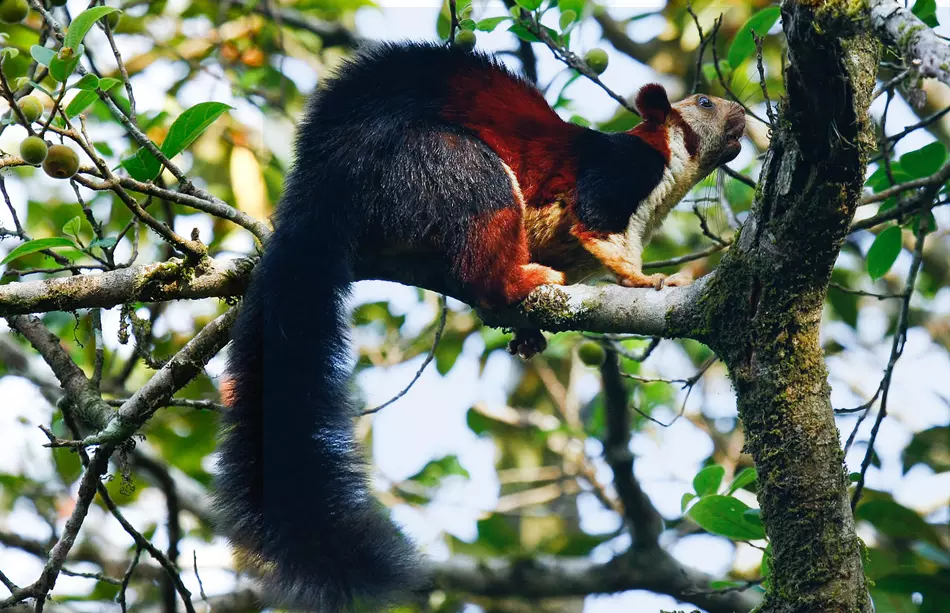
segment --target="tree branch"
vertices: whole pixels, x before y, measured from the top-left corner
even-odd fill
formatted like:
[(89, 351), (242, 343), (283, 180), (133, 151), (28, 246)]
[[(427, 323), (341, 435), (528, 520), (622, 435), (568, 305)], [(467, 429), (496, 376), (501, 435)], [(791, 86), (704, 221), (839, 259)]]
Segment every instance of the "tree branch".
[(586, 559), (539, 557), (517, 561), (452, 556), (449, 560), (432, 564), (435, 583), (441, 589), (493, 597), (516, 596), (529, 599), (534, 598), (580, 597), (600, 593), (612, 593), (635, 589), (642, 589), (673, 596), (679, 600), (688, 601), (713, 613), (731, 613), (751, 610), (759, 600), (754, 593), (698, 594), (694, 592), (706, 590), (711, 579), (703, 574), (683, 567), (663, 550), (653, 549), (619, 556), (606, 563), (596, 563)]
[(888, 44), (900, 50), (907, 64), (912, 66), (922, 77), (935, 78), (950, 86), (950, 46), (936, 35), (934, 31), (908, 9), (894, 0), (869, 0), (871, 24), (879, 38)]
[[(82, 275), (11, 284), (0, 286), (0, 316), (59, 310), (71, 311), (91, 307), (108, 308), (133, 301), (151, 302), (189, 298), (228, 297), (242, 295), (250, 273), (251, 260), (244, 258), (232, 260), (208, 260), (192, 270), (178, 259), (92, 275)], [(590, 286), (584, 285), (548, 286), (537, 289), (523, 302), (512, 307), (479, 313), (488, 325), (507, 328), (532, 327), (552, 331), (583, 330), (593, 332), (618, 332), (671, 337), (685, 336), (688, 332), (684, 327), (693, 303), (699, 299), (710, 278), (705, 277), (684, 288), (666, 288), (662, 290), (625, 288), (615, 285)], [(427, 288), (466, 301), (464, 291), (450, 285), (437, 275), (419, 276), (415, 274), (421, 269), (394, 263), (386, 275), (362, 274), (362, 279), (381, 278)]]
[(40, 319), (33, 316), (18, 315), (6, 318), (10, 327), (25, 337), (49, 365), (69, 400), (79, 413), (80, 417), (84, 423), (97, 427), (104, 424), (112, 412), (102, 400), (97, 389), (63, 348), (58, 337), (50, 332)]
[(618, 353), (608, 344), (605, 348), (606, 358), (600, 369), (605, 399), (606, 421), (606, 436), (604, 440), (604, 456), (614, 475), (614, 486), (623, 505), (624, 515), (633, 534), (635, 546), (639, 549), (656, 548), (658, 539), (663, 527), (663, 520), (641, 488), (633, 473), (633, 455), (629, 448), (631, 427), (627, 393), (621, 375)]
[(166, 405), (170, 398), (200, 372), (211, 358), (219, 352), (229, 341), (230, 327), (236, 318), (239, 308), (233, 307), (206, 326), (196, 335), (138, 390), (132, 396), (118, 411), (101, 432), (88, 437), (82, 441), (82, 446), (100, 445), (110, 442), (122, 441), (131, 436), (160, 408)]
[(109, 308), (132, 301), (153, 302), (170, 300), (238, 296), (243, 293), (253, 262), (247, 258), (227, 260), (207, 260), (193, 268), (187, 267), (182, 260), (177, 259), (96, 274), (79, 275), (4, 285), (0, 286), (0, 316), (5, 316), (58, 310), (69, 311), (93, 307)]

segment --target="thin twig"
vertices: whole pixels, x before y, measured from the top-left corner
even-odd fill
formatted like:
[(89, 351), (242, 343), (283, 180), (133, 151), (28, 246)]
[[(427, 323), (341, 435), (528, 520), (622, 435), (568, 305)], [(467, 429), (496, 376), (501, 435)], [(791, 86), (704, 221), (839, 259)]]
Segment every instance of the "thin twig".
[(757, 36), (754, 31), (751, 32), (756, 49), (757, 67), (759, 74), (761, 87), (766, 107), (766, 111), (769, 122), (772, 126), (776, 125), (777, 120), (774, 113), (768, 91), (763, 58), (763, 45), (764, 37)]
[[(756, 119), (765, 125), (772, 127), (770, 123), (756, 114), (734, 93), (726, 82), (721, 70), (716, 41), (714, 40), (711, 46), (714, 60), (714, 65), (718, 79), (725, 92), (736, 102), (742, 106), (746, 114)], [(716, 34), (724, 16), (720, 15), (717, 19), (717, 24), (714, 30)]]
[(140, 559), (142, 548), (138, 543), (136, 543), (134, 556), (125, 573), (121, 582), (120, 589), (115, 599), (120, 605), (122, 613), (127, 613), (127, 608), (126, 595), (129, 584)]
[(520, 13), (521, 24), (530, 32), (540, 40), (551, 50), (555, 57), (570, 67), (577, 71), (596, 84), (612, 98), (627, 110), (638, 117), (639, 113), (633, 105), (606, 85), (595, 72), (593, 72), (584, 60), (552, 39), (546, 30), (542, 27), (534, 16), (523, 8)]
[(887, 405), (894, 368), (903, 352), (907, 336), (911, 300), (923, 259), (923, 249), (926, 235), (929, 228), (929, 217), (930, 201), (937, 190), (931, 187), (929, 197), (922, 198), (919, 213), (920, 217), (917, 230), (917, 238), (910, 270), (907, 278), (897, 326), (888, 363), (880, 387), (880, 407), (870, 434), (865, 455), (860, 468), (860, 473), (851, 502), (851, 509), (855, 508), (861, 497), (865, 484), (866, 474), (874, 453), (874, 448), (881, 424), (887, 415)]
[(868, 297), (873, 297), (879, 300), (898, 298), (903, 298), (905, 294), (883, 294), (850, 288), (835, 282), (831, 282), (829, 286), (841, 292)]
[(449, 0), (450, 18), (450, 29), (448, 41), (450, 45), (455, 43), (456, 31), (459, 26), (459, 22), (457, 12), (457, 0)]
[(407, 394), (419, 379), (428, 365), (433, 360), (443, 332), (445, 327), (447, 315), (447, 303), (445, 295), (440, 295), (440, 317), (438, 326), (436, 330), (431, 349), (423, 362), (408, 385), (397, 394), (384, 403), (373, 408), (363, 411), (362, 415), (370, 415), (378, 412), (395, 402)]
[(691, 1), (687, 1), (687, 11), (693, 20), (699, 36), (700, 40), (697, 56), (692, 93), (694, 94), (698, 93), (700, 87), (702, 76), (702, 63), (707, 45), (715, 39), (721, 24), (721, 20), (715, 20), (712, 31), (709, 36), (705, 35), (701, 26), (699, 19), (692, 6)]

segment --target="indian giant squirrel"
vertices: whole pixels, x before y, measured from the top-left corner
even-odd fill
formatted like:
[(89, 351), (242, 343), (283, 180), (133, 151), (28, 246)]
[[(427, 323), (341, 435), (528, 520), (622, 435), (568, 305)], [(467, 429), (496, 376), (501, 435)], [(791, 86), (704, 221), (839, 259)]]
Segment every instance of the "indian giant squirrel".
[(458, 296), (481, 309), (517, 303), (539, 285), (572, 283), (605, 269), (626, 287), (657, 287), (689, 283), (683, 276), (644, 275), (641, 258), (644, 245), (669, 212), (699, 180), (738, 154), (746, 120), (740, 104), (698, 94), (671, 105), (662, 85), (646, 84), (634, 99), (643, 121), (627, 133), (605, 134), (561, 120), (536, 88), (487, 55), (434, 44), (383, 44), (359, 51), (312, 99), (297, 131), (295, 161), (273, 220), (274, 231), (254, 272), (234, 328), (227, 372), (231, 382), (216, 478), (216, 505), (222, 530), (259, 574), (270, 602), (294, 609), (323, 612), (377, 610), (427, 587), (426, 574), (415, 553), (372, 494), (352, 426), (358, 411), (346, 394), (349, 375), (346, 301), (351, 283), (364, 278), (405, 278), (372, 265), (374, 261), (421, 263), (436, 269)]

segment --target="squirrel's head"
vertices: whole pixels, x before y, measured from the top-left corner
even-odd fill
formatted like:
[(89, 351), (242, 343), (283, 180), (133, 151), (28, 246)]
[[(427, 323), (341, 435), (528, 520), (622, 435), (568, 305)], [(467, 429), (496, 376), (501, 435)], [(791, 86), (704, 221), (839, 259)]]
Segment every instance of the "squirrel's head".
[(684, 152), (702, 177), (717, 167), (730, 161), (737, 156), (741, 148), (739, 141), (745, 130), (745, 114), (742, 106), (737, 103), (704, 94), (693, 95), (674, 104), (670, 103), (664, 87), (656, 83), (643, 86), (636, 96), (635, 106), (644, 120), (633, 131), (655, 147), (665, 143), (667, 158), (673, 152)]

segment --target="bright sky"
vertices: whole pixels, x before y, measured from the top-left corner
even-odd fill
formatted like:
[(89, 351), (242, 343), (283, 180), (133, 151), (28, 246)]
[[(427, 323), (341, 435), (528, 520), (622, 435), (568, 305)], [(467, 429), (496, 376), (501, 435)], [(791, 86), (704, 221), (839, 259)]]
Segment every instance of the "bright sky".
[[(430, 556), (443, 559), (449, 552), (441, 541), (444, 531), (466, 540), (475, 539), (475, 521), (498, 500), (498, 484), (494, 469), (495, 444), (478, 438), (466, 426), (465, 413), (475, 402), (502, 405), (519, 368), (518, 361), (496, 353), (479, 376), (480, 339), (470, 338), (457, 364), (445, 378), (430, 368), (406, 396), (374, 417), (373, 452), (380, 486), (410, 476), (431, 460), (456, 453), (472, 479), (448, 481), (435, 502), (425, 509), (397, 506), (394, 517)], [(936, 475), (920, 465), (902, 478), (899, 453), (914, 432), (949, 421), (945, 399), (950, 391), (950, 361), (945, 350), (933, 344), (923, 330), (911, 330), (904, 356), (895, 371), (890, 417), (883, 423), (878, 446), (883, 468), (869, 471), (868, 486), (893, 491), (901, 503), (930, 513), (950, 494), (950, 473)], [(712, 445), (707, 437), (684, 419), (667, 429), (649, 427), (634, 437), (631, 448), (637, 454), (636, 475), (659, 510), (669, 519), (680, 516), (679, 501)], [(857, 332), (842, 325), (825, 325), (823, 333), (849, 347), (848, 360), (829, 358), (834, 406), (855, 406), (874, 390), (885, 364), (890, 345), (884, 311), (876, 307), (863, 309)], [(14, 433), (0, 449), (0, 470), (25, 473), (40, 481), (53, 475), (45, 439), (35, 425), (48, 423), (50, 407), (26, 381), (5, 376), (0, 382), (0, 431)], [(433, 39), (438, 2), (382, 2), (384, 9), (362, 9), (356, 18), (359, 31), (369, 38)], [(229, 86), (208, 76), (181, 91), (185, 106), (210, 99), (234, 103), (238, 119), (251, 126), (258, 126), (267, 146), (286, 157), (292, 126), (260, 115), (256, 108), (232, 97)], [(700, 534), (682, 539), (671, 550), (681, 562), (712, 574), (722, 574), (736, 563), (744, 567), (758, 565), (757, 550)], [(434, 302), (419, 306), (413, 290), (393, 284), (370, 282), (356, 285), (354, 302), (391, 299), (395, 311), (407, 313), (406, 334), (416, 332), (435, 316)], [(218, 570), (229, 565), (227, 548), (220, 539), (212, 546), (187, 538), (182, 544), (183, 560), (196, 550), (206, 591), (211, 594), (232, 588), (228, 573)], [(420, 365), (421, 358), (395, 367), (366, 371), (358, 380), (370, 406), (384, 402), (405, 386)], [(656, 611), (677, 606), (671, 598), (641, 592), (588, 598), (585, 612)], [(695, 393), (686, 408), (729, 420), (735, 417), (734, 395), (723, 377), (710, 377), (703, 394)], [(611, 63), (602, 79), (622, 94), (656, 77), (651, 70), (606, 47)], [(157, 62), (134, 81), (141, 110), (162, 107), (167, 103), (158, 93), (177, 76), (178, 68)], [(602, 120), (614, 112), (614, 103), (596, 86), (580, 79), (571, 90), (582, 116)], [(33, 582), (43, 566), (36, 558), (13, 550), (0, 550), (0, 568), (18, 584)], [(664, 343), (649, 363), (657, 375), (675, 377), (692, 374), (692, 367), (674, 343)], [(618, 528), (618, 517), (604, 510), (586, 493), (579, 500), (583, 529), (599, 534)], [(34, 518), (28, 504), (22, 502), (11, 516), (0, 518), (0, 526), (37, 538), (48, 538), (49, 528)], [(138, 525), (163, 521), (161, 499), (156, 493), (128, 511), (129, 519)], [(168, 311), (166, 327), (185, 329), (196, 311), (209, 312), (212, 302), (174, 304)], [(124, 545), (128, 539), (110, 519), (95, 510), (85, 527)], [(304, 89), (315, 85), (313, 69), (299, 61), (287, 61), (284, 70)], [(618, 17), (658, 8), (664, 3), (650, 2), (607, 2)], [(562, 68), (545, 49), (537, 49), (541, 83), (551, 80)], [(480, 48), (488, 50), (511, 47), (510, 35), (501, 32), (477, 34)], [(579, 51), (596, 45), (600, 28), (588, 22), (573, 37)], [(29, 187), (34, 197), (56, 189), (66, 198), (70, 192), (62, 183), (34, 177)], [(89, 580), (60, 577), (57, 591), (83, 593), (93, 586)], [(916, 120), (901, 102), (890, 115), (890, 132)], [(28, 195), (27, 186), (16, 180), (7, 180), (14, 204), (23, 213)], [(655, 35), (660, 21), (644, 18), (630, 33), (641, 41)], [(943, 289), (928, 307), (937, 313), (950, 314), (950, 289)], [(206, 236), (211, 226), (200, 214), (178, 220), (182, 228), (199, 227)], [(598, 390), (598, 380), (591, 372), (578, 388), (584, 402)], [(107, 342), (114, 343), (118, 320), (115, 309), (104, 316)], [(628, 541), (622, 536), (594, 553), (598, 559), (623, 548)], [(477, 4), (478, 18), (505, 12), (500, 3)], [(921, 131), (900, 145), (913, 150), (931, 139)], [(911, 259), (905, 251), (892, 273), (904, 278)], [(0, 149), (23, 137), (10, 128), (0, 138)], [(130, 54), (146, 45), (143, 40), (122, 40)], [(950, 227), (947, 207), (937, 212), (940, 228)], [(940, 1), (942, 21), (950, 24), (947, 0)], [(847, 459), (852, 470), (859, 464), (861, 452), (852, 452)], [(183, 574), (189, 588), (198, 591), (193, 573)], [(863, 260), (842, 258), (844, 265), (862, 267)], [(0, 224), (10, 225), (7, 211), (0, 208)], [(214, 374), (221, 372), (221, 357), (208, 368)], [(838, 421), (845, 436), (850, 430), (850, 420)], [(362, 333), (356, 341), (370, 343), (379, 341)], [(162, 527), (154, 537), (159, 544), (167, 537)], [(116, 138), (116, 131), (104, 131), (98, 138)], [(234, 242), (235, 251), (247, 250), (248, 243)], [(72, 10), (84, 5), (84, 0), (70, 0)], [(945, 506), (933, 519), (948, 519)], [(200, 22), (189, 25), (199, 32), (208, 25)], [(600, 466), (606, 481), (610, 471)], [(0, 252), (13, 248), (7, 241)]]

